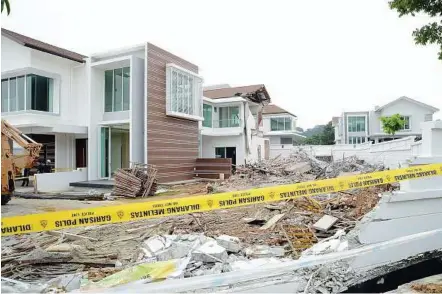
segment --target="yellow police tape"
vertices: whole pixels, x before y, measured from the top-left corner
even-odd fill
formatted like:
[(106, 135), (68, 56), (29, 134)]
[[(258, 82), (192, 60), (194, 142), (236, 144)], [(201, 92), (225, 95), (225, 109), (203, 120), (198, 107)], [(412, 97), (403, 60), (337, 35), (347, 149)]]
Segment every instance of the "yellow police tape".
[(242, 191), (188, 197), (176, 199), (161, 200), (113, 206), (98, 207), (19, 216), (7, 217), (2, 218), (2, 236), (61, 229), (132, 221), (201, 212), (219, 209), (224, 209), (267, 202), (291, 199), (308, 196), (374, 186), (406, 180), (416, 179), (442, 175), (442, 163), (423, 165), (407, 168), (383, 171), (357, 175), (271, 187), (259, 188)]

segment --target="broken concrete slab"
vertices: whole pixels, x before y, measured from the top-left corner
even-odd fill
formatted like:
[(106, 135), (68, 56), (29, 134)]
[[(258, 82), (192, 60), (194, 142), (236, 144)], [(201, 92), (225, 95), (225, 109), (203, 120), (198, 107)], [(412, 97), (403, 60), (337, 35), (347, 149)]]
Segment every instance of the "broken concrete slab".
[(45, 249), (47, 250), (45, 251), (52, 252), (70, 252), (74, 250), (75, 249), (81, 249), (82, 247), (83, 246), (73, 244), (65, 243), (60, 243), (62, 244), (57, 244), (51, 245)]
[(324, 215), (323, 217), (316, 222), (313, 226), (313, 228), (318, 229), (316, 230), (326, 231), (330, 229), (338, 220), (338, 218), (328, 215)]
[(310, 162), (300, 162), (291, 165), (285, 168), (285, 172), (290, 173), (295, 173), (293, 172), (302, 173), (306, 173), (312, 170), (312, 166)]
[(285, 251), (283, 247), (272, 247), (265, 245), (255, 245), (245, 249), (245, 253), (248, 257), (253, 258), (257, 258), (276, 257), (283, 257), (285, 253)]
[(192, 254), (193, 260), (205, 262), (224, 262), (227, 258), (228, 257), (227, 250), (223, 247), (219, 245), (218, 245), (216, 241), (209, 241), (198, 247)]
[(279, 220), (285, 216), (285, 212), (284, 214), (278, 214), (274, 216), (269, 220), (267, 221), (265, 225), (264, 225), (259, 229), (264, 230), (269, 229), (273, 227)]
[(229, 252), (238, 253), (241, 249), (241, 243), (239, 238), (226, 235), (221, 235), (215, 238), (218, 244), (219, 245), (223, 247)]
[(155, 253), (156, 256), (158, 261), (165, 261), (173, 259), (177, 259), (182, 258), (188, 255), (190, 251), (191, 247), (190, 247), (186, 244), (176, 242), (166, 249)]
[[(64, 290), (64, 291), (69, 292), (80, 288), (81, 284), (81, 280), (83, 276), (83, 273), (75, 273), (77, 274), (72, 274), (62, 275), (55, 278), (47, 282), (48, 288), (47, 287), (48, 290), (52, 288)], [(53, 292), (56, 293), (58, 292)]]

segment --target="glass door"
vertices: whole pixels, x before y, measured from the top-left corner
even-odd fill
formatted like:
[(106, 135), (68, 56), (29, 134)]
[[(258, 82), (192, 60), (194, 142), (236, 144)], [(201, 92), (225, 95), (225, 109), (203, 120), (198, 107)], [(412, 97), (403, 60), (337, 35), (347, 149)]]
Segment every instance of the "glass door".
[(101, 127), (100, 134), (100, 172), (101, 178), (110, 178), (111, 160), (111, 155), (110, 157), (111, 151), (111, 136), (110, 127)]

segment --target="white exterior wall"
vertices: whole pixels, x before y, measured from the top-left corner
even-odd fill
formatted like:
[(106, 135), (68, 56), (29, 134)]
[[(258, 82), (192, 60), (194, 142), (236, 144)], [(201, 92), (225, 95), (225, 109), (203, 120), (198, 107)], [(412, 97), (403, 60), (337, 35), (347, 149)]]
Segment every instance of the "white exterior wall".
[(397, 134), (417, 133), (420, 134), (422, 133), (421, 123), (425, 121), (425, 114), (432, 114), (432, 111), (427, 108), (405, 100), (400, 100), (375, 113), (374, 111), (370, 113), (370, 134), (385, 134), (381, 126), (380, 117), (385, 116), (390, 116), (398, 113), (404, 116), (410, 116), (411, 129), (397, 132)]
[(14, 41), (7, 38), (2, 35), (1, 38), (1, 66), (2, 74), (6, 72), (13, 71), (19, 69), (26, 68), (31, 66), (31, 49), (23, 46)]
[(144, 118), (145, 94), (144, 88), (145, 82), (144, 73), (145, 69), (144, 64), (144, 59), (133, 56), (131, 60), (131, 65), (130, 98), (131, 96), (130, 105), (130, 161), (133, 162), (145, 163), (144, 153), (145, 129), (146, 122)]
[(64, 169), (74, 169), (76, 164), (75, 159), (76, 151), (75, 153), (76, 148), (75, 141), (75, 134), (63, 133), (56, 133), (55, 136), (55, 168)]
[(246, 155), (245, 152), (245, 147), (244, 136), (240, 135), (236, 136), (224, 136), (220, 137), (204, 136), (202, 138), (202, 158), (215, 158), (215, 147), (236, 147), (236, 164), (239, 165), (245, 164)]

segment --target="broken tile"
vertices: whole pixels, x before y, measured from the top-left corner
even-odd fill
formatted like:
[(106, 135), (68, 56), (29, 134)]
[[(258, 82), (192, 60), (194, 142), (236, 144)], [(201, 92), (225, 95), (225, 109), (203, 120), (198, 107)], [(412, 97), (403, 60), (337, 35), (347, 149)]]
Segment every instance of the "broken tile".
[(283, 216), (284, 218), (285, 213), (283, 214), (278, 214), (274, 216), (269, 220), (267, 221), (265, 225), (260, 228), (260, 229), (264, 230), (272, 228)]
[(283, 257), (285, 253), (285, 251), (283, 247), (272, 247), (265, 245), (253, 245), (253, 246), (246, 248), (245, 251), (246, 256), (253, 258), (276, 257)]
[(236, 253), (240, 251), (241, 249), (241, 244), (239, 238), (226, 235), (220, 235), (220, 236), (216, 238), (217, 244), (225, 248), (228, 252), (232, 252)]
[(313, 228), (318, 229), (316, 230), (326, 231), (332, 227), (338, 220), (338, 218), (328, 215), (324, 215), (323, 217), (316, 222), (313, 226)]

